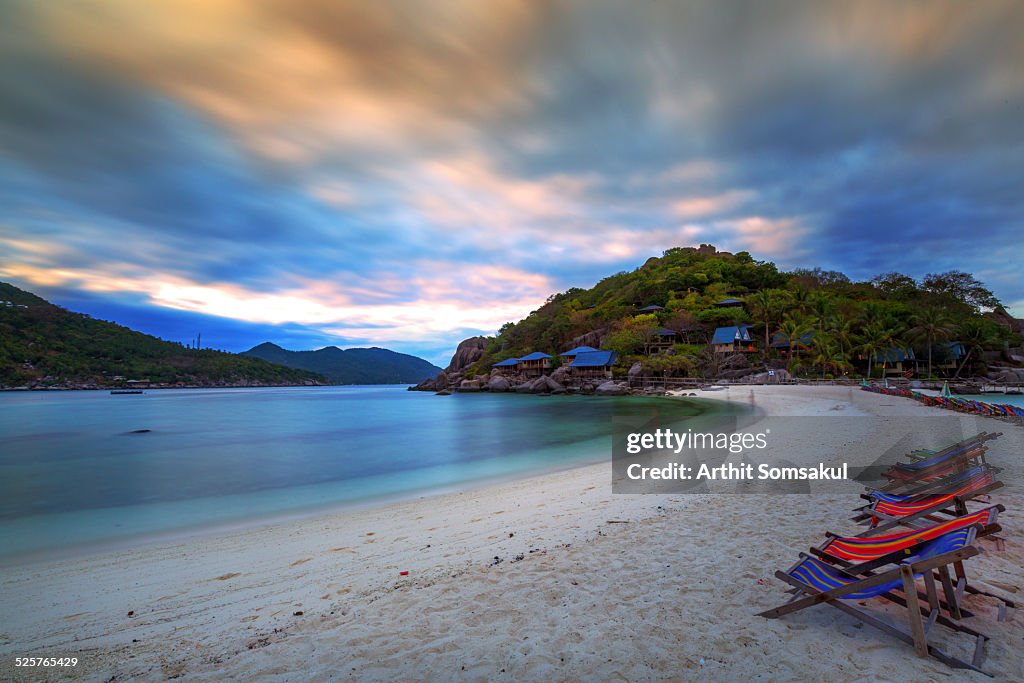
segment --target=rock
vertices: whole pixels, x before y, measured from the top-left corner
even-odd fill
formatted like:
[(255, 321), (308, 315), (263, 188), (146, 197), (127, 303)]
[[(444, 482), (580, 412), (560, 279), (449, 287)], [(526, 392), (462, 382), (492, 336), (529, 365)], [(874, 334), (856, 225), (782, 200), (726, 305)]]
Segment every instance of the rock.
[(448, 388), (449, 384), (449, 378), (446, 372), (442, 370), (437, 376), (434, 380), (433, 384), (435, 390), (440, 391)]
[(563, 385), (568, 380), (570, 373), (569, 366), (563, 365), (555, 370), (550, 376), (552, 380)]
[(479, 336), (477, 337), (472, 337), (462, 341), (458, 346), (453, 356), (449, 365), (445, 370), (448, 374), (463, 370), (481, 358), (485, 349), (487, 340), (485, 337)]
[(533, 382), (533, 393), (542, 393), (549, 392), (554, 393), (556, 392), (561, 393), (565, 393), (565, 387), (550, 377), (542, 375)]
[(434, 379), (427, 378), (415, 386), (410, 388), (410, 390), (421, 391), (436, 391), (435, 383)]
[(481, 385), (479, 381), (474, 379), (472, 380), (467, 379), (461, 381), (457, 389), (461, 392), (479, 392), (481, 389)]
[(629, 392), (628, 387), (624, 384), (609, 380), (597, 386), (594, 392), (600, 395), (623, 395)]
[(444, 389), (439, 391), (434, 395), (445, 396), (451, 395), (451, 393), (448, 389)]
[(506, 378), (500, 375), (490, 377), (492, 378), (487, 382), (487, 389), (492, 392), (506, 392), (511, 390), (511, 384)]
[(776, 369), (773, 376), (770, 376), (768, 372), (757, 373), (749, 376), (749, 379), (754, 382), (763, 383), (775, 383), (788, 381), (792, 379), (791, 373), (784, 369)]
[(630, 368), (627, 373), (628, 379), (632, 382), (637, 378), (641, 376), (643, 371), (643, 365), (639, 362), (635, 362)]

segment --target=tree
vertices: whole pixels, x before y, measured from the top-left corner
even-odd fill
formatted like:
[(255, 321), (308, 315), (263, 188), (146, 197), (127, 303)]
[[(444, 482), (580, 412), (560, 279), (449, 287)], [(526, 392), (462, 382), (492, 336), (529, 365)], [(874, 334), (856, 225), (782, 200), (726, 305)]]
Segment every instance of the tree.
[(969, 307), (976, 312), (983, 308), (994, 308), (1000, 304), (999, 300), (978, 280), (971, 274), (956, 270), (952, 270), (945, 273), (937, 274), (927, 274), (922, 282), (922, 287), (933, 295), (960, 303)]
[(936, 308), (929, 307), (914, 315), (911, 320), (914, 326), (908, 332), (908, 336), (912, 339), (925, 342), (927, 346), (928, 364), (928, 377), (931, 378), (933, 365), (932, 361), (934, 344), (939, 341), (946, 341), (950, 339), (954, 330), (950, 320), (942, 311)]
[(813, 354), (811, 362), (821, 367), (823, 380), (827, 369), (833, 369), (839, 374), (849, 367), (848, 358), (834, 338), (826, 333), (817, 333), (812, 343)]
[(789, 360), (792, 361), (795, 350), (799, 348), (807, 348), (807, 342), (805, 338), (813, 329), (807, 319), (797, 316), (787, 316), (780, 327), (780, 333), (789, 345)]
[(958, 378), (975, 351), (979, 357), (985, 346), (996, 340), (997, 336), (996, 332), (989, 321), (973, 318), (965, 321), (959, 329), (960, 340), (966, 350), (963, 361), (955, 373), (954, 378)]
[(770, 346), (770, 329), (781, 319), (786, 306), (786, 299), (782, 290), (762, 290), (746, 298), (746, 302), (753, 318), (764, 326), (765, 344), (764, 348), (766, 353)]
[(859, 350), (867, 356), (868, 360), (868, 377), (872, 376), (872, 368), (874, 359), (877, 355), (886, 351), (889, 347), (889, 333), (884, 329), (874, 325), (870, 325), (865, 327), (859, 339)]

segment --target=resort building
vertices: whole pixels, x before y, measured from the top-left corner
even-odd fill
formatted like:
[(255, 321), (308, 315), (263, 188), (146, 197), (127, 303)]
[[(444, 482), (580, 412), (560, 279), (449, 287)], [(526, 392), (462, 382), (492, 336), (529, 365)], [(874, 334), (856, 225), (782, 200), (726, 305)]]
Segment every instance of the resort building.
[(579, 353), (569, 366), (571, 376), (575, 378), (612, 378), (612, 367), (617, 359), (617, 353), (609, 350), (593, 350)]
[(708, 340), (704, 327), (698, 324), (683, 326), (679, 333), (683, 343), (692, 344), (706, 344)]
[(961, 341), (952, 341), (933, 347), (933, 365), (935, 369), (952, 370), (956, 370), (967, 353)]
[(517, 369), (529, 376), (538, 376), (544, 373), (544, 371), (550, 369), (552, 356), (542, 352), (534, 352), (518, 359)]
[(711, 344), (715, 353), (755, 352), (756, 348), (749, 332), (751, 326), (746, 324), (716, 328), (712, 337)]
[(744, 301), (738, 299), (732, 298), (728, 298), (721, 301), (715, 303), (715, 306), (719, 308), (742, 308), (744, 305)]
[(571, 364), (578, 354), (597, 351), (599, 350), (589, 346), (579, 346), (558, 355), (565, 364)]
[(663, 306), (653, 305), (649, 305), (642, 308), (638, 309), (638, 313), (655, 313), (664, 310)]
[[(801, 335), (799, 343), (793, 347), (793, 352), (797, 354), (808, 352), (815, 336), (815, 332), (813, 330)], [(788, 338), (783, 332), (776, 332), (772, 337), (770, 347), (782, 351), (789, 351), (791, 346)]]
[(906, 348), (892, 347), (876, 354), (874, 360), (875, 364), (883, 368), (883, 376), (895, 376), (912, 374), (917, 368), (917, 361), (912, 348)]
[(679, 334), (673, 330), (662, 327), (655, 331), (646, 344), (646, 352), (648, 355), (662, 351), (672, 347), (678, 340)]
[(510, 372), (515, 370), (519, 362), (519, 358), (510, 358), (494, 364), (492, 367), (504, 372)]

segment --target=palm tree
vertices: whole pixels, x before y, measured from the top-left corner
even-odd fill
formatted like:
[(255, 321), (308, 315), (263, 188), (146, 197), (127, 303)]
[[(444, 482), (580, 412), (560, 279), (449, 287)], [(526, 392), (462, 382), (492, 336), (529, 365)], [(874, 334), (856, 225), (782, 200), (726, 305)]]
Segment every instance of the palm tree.
[(825, 327), (843, 353), (848, 355), (852, 350), (855, 337), (851, 320), (845, 317), (833, 316), (826, 321)]
[(805, 336), (813, 330), (807, 319), (799, 316), (787, 316), (780, 327), (780, 333), (789, 346), (789, 359), (792, 363), (794, 351), (797, 347), (806, 348)]
[(839, 371), (840, 367), (846, 363), (846, 358), (835, 339), (830, 335), (826, 333), (817, 333), (812, 342), (813, 355), (812, 358), (812, 363), (821, 366), (821, 378), (825, 379), (826, 371), (830, 368)]
[(932, 348), (936, 341), (947, 341), (952, 336), (954, 329), (948, 317), (940, 309), (931, 307), (923, 310), (911, 319), (915, 326), (908, 331), (910, 338), (918, 340), (924, 340), (927, 345), (928, 355), (928, 377), (932, 378)]
[(868, 377), (872, 377), (872, 368), (875, 357), (888, 349), (890, 345), (888, 341), (889, 335), (888, 331), (873, 325), (868, 325), (863, 330), (862, 334), (859, 339), (859, 344), (858, 349), (868, 357)]
[(764, 349), (766, 354), (770, 346), (770, 331), (774, 324), (780, 320), (786, 301), (781, 290), (762, 290), (746, 298), (751, 315), (764, 326), (765, 344)]
[(967, 319), (960, 328), (960, 340), (966, 350), (964, 359), (954, 375), (954, 379), (958, 377), (975, 351), (980, 355), (986, 345), (994, 340), (993, 330), (983, 321), (976, 319)]

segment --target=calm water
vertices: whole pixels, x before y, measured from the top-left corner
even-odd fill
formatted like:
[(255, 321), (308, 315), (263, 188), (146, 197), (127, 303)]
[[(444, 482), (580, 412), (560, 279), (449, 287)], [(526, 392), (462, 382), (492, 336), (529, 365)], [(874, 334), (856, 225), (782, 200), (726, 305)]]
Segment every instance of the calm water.
[(236, 525), (328, 508), (467, 486), (472, 482), (521, 475), (610, 457), (611, 414), (699, 414), (708, 404), (690, 400), (473, 394), (442, 397), (391, 387), (319, 387), (311, 388), (147, 391), (144, 395), (111, 395), (106, 392), (0, 393), (0, 564), (39, 555), (61, 555), (206, 527)]

